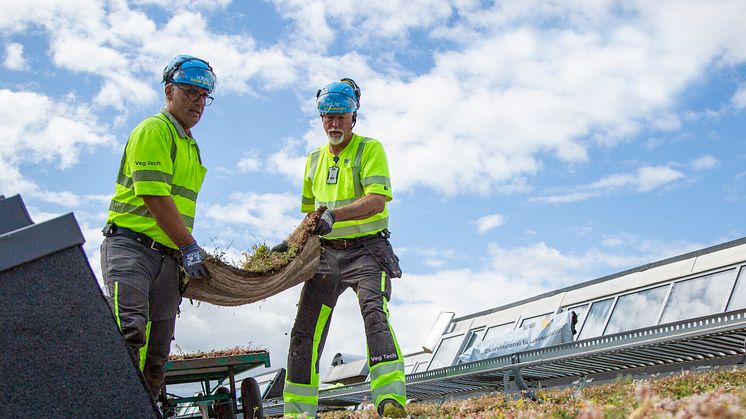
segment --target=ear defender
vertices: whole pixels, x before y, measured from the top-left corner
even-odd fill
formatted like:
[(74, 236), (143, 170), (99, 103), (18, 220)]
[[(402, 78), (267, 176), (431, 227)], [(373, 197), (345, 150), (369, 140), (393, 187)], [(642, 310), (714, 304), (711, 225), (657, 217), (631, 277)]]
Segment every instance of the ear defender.
[(361, 90), (354, 80), (350, 78), (344, 78), (339, 81), (346, 83), (351, 86), (355, 95), (356, 100), (358, 103), (358, 107), (361, 95)]

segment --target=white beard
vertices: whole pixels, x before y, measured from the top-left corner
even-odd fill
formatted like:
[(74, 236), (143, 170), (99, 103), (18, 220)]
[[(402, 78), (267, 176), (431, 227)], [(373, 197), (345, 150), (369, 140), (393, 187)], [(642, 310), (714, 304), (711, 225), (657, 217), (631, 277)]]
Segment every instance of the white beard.
[(342, 143), (344, 140), (344, 134), (343, 134), (338, 137), (333, 136), (327, 133), (327, 137), (330, 144), (334, 145), (338, 145)]

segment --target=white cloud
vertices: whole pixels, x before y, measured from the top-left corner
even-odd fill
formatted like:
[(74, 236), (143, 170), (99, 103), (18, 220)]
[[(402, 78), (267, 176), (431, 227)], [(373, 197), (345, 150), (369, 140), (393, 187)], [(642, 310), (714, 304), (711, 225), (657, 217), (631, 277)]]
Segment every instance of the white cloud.
[(23, 54), (24, 48), (22, 44), (16, 43), (9, 43), (6, 47), (5, 58), (3, 63), (4, 67), (13, 70), (23, 70), (27, 69), (27, 64), (25, 58)]
[(644, 167), (638, 170), (638, 175), (636, 183), (639, 192), (647, 192), (680, 179), (685, 178), (684, 174), (668, 167), (659, 166), (657, 167)]
[(297, 140), (288, 139), (283, 145), (281, 149), (269, 156), (266, 160), (266, 164), (274, 170), (283, 175), (292, 182), (297, 185), (297, 191), (302, 184), (303, 175), (306, 159), (306, 155), (305, 150), (299, 150), (301, 143)]
[[(745, 13), (736, 2), (722, 1), (715, 7), (689, 2), (662, 2), (628, 5), (625, 13), (616, 13), (610, 3), (574, 3), (546, 5), (538, 1), (484, 8), (478, 2), (414, 1), (381, 4), (321, 1), (274, 1), (278, 12), (295, 23), (298, 37), (261, 48), (250, 36), (214, 33), (207, 16), (199, 12), (227, 6), (225, 1), (183, 1), (180, 9), (160, 26), (135, 7), (147, 4), (168, 7), (162, 2), (117, 3), (108, 10), (97, 4), (84, 5), (86, 20), (79, 17), (80, 9), (62, 5), (19, 6), (0, 20), (0, 27), (10, 32), (35, 22), (50, 31), (52, 60), (63, 69), (102, 76), (101, 86), (94, 103), (126, 111), (129, 105), (149, 105), (160, 96), (156, 87), (162, 65), (178, 51), (205, 57), (215, 66), (220, 90), (254, 94), (257, 89), (274, 89), (300, 82), (311, 90), (338, 76), (340, 66), (362, 83), (364, 95), (358, 131), (379, 138), (386, 146), (397, 190), (405, 191), (424, 186), (445, 194), (488, 193), (513, 190), (518, 178), (524, 182), (543, 168), (540, 158), (551, 156), (567, 163), (587, 162), (589, 146), (611, 146), (631, 138), (643, 128), (662, 131), (680, 130), (680, 118), (672, 110), (680, 92), (708, 66), (740, 62), (746, 55), (742, 39), (735, 36)], [(452, 37), (459, 49), (438, 49), (429, 72), (415, 76), (392, 65), (380, 73), (370, 67), (375, 58), (364, 55), (367, 49), (339, 56), (322, 55), (330, 43), (352, 44), (364, 40), (399, 39), (405, 43), (412, 30), (428, 33), (435, 37)], [(702, 37), (691, 34), (689, 23), (695, 15), (719, 28)], [(313, 126), (301, 137), (309, 144), (320, 138), (320, 128)], [(553, 26), (531, 24), (536, 21), (557, 23)], [(301, 104), (310, 111), (311, 99)]]
[(15, 104), (14, 109), (6, 108), (5, 111), (0, 110), (0, 119), (6, 132), (0, 139), (0, 155), (11, 161), (51, 162), (57, 159), (59, 168), (64, 169), (77, 162), (79, 153), (86, 148), (105, 144), (113, 139), (98, 122), (96, 117), (88, 107), (74, 103), (56, 102), (45, 96), (32, 92), (15, 92), (0, 88), (0, 100)]
[(505, 220), (503, 215), (497, 213), (483, 216), (472, 222), (476, 225), (478, 234), (483, 234), (490, 230), (500, 226), (504, 224)]
[(0, 158), (3, 174), (0, 178), (0, 190), (7, 194), (14, 193), (28, 193), (47, 201), (73, 207), (85, 200), (101, 201), (101, 196), (79, 196), (70, 192), (58, 191), (49, 191), (24, 176), (20, 170), (21, 165), (43, 163), (64, 170), (76, 164), (80, 158), (80, 154), (114, 142), (113, 136), (107, 132), (107, 126), (99, 122), (92, 110), (71, 100), (57, 102), (50, 98), (34, 92), (15, 92), (0, 88), (0, 101), (7, 103), (14, 103), (14, 107), (7, 107), (0, 109), (0, 124), (3, 128), (4, 133), (0, 138)]
[[(334, 40), (335, 32), (329, 24), (325, 15), (327, 8), (323, 1), (289, 0), (273, 0), (276, 8), (281, 15), (288, 19), (293, 20), (296, 28), (293, 32), (292, 39), (296, 45), (303, 48), (313, 50), (323, 50)], [(349, 5), (339, 1), (338, 5), (345, 5), (348, 10)]]
[[(198, 12), (227, 6), (231, 2), (223, 0), (182, 1), (178, 7), (172, 2), (148, 1), (133, 3), (116, 2), (105, 9), (102, 3), (84, 1), (76, 2), (53, 3), (32, 0), (15, 6), (0, 18), (0, 31), (11, 33), (21, 32), (31, 25), (38, 25), (48, 33), (51, 59), (58, 69), (101, 78), (101, 87), (94, 97), (94, 103), (99, 106), (110, 106), (126, 115), (133, 104), (138, 109), (161, 98), (161, 72), (166, 63), (176, 54), (187, 53), (207, 59), (213, 66), (218, 77), (220, 90), (251, 93), (253, 89), (249, 84), (255, 79), (261, 80), (267, 88), (287, 85), (298, 80), (297, 66), (303, 66), (278, 45), (260, 49), (250, 36), (214, 33), (206, 17)], [(131, 8), (148, 4), (157, 5), (176, 13), (160, 26), (142, 11)]]
[[(720, 2), (717, 7), (691, 2), (661, 2), (627, 5), (624, 13), (615, 14), (611, 3), (554, 3), (526, 2), (519, 5), (501, 5), (485, 10), (471, 3), (451, 5), (441, 1), (429, 10), (421, 2), (408, 2), (406, 7), (422, 20), (411, 25), (387, 14), (388, 6), (359, 7), (352, 11), (347, 3), (326, 9), (324, 23), (342, 17), (341, 22), (367, 22), (393, 18), (392, 28), (416, 28), (444, 35), (446, 23), (463, 48), (435, 52), (433, 65), (427, 73), (399, 78), (393, 74), (378, 74), (359, 80), (364, 92), (357, 131), (380, 139), (386, 147), (398, 191), (424, 186), (445, 194), (489, 193), (519, 177), (533, 176), (542, 168), (537, 156), (545, 154), (573, 164), (588, 161), (588, 148), (597, 145), (608, 147), (630, 140), (642, 130), (669, 132), (681, 129), (681, 119), (674, 107), (682, 90), (710, 66), (739, 61), (745, 45), (733, 36), (740, 28), (734, 16), (746, 17), (746, 12), (735, 2)], [(643, 172), (634, 176), (641, 190), (652, 190), (678, 176), (672, 172)], [(702, 39), (689, 31), (692, 16), (698, 15), (719, 28)], [(390, 36), (378, 26), (355, 25), (355, 37), (379, 39)], [(536, 21), (557, 22), (554, 26), (531, 25)], [(290, 11), (300, 13), (298, 4), (290, 3)], [(452, 7), (458, 10), (458, 17), (451, 16)], [(338, 34), (347, 33), (343, 24)], [(317, 130), (309, 128), (309, 137)]]
[(686, 177), (684, 174), (667, 166), (648, 166), (639, 168), (636, 172), (620, 173), (610, 175), (587, 185), (582, 185), (571, 188), (568, 192), (547, 195), (530, 198), (531, 202), (550, 204), (557, 204), (581, 201), (620, 190), (634, 190), (640, 193), (649, 192)]
[(646, 192), (679, 179), (685, 177), (682, 173), (665, 166), (656, 166), (654, 167), (643, 167), (638, 169), (636, 173), (623, 173), (611, 175), (601, 179), (589, 185), (589, 189), (603, 190), (607, 191), (629, 187), (635, 188), (639, 192)]
[(704, 155), (692, 161), (690, 164), (693, 170), (697, 171), (701, 171), (713, 168), (719, 166), (719, 160), (709, 155)]
[(24, 32), (29, 26), (37, 24), (49, 28), (67, 22), (72, 27), (83, 28), (87, 26), (87, 22), (96, 21), (101, 15), (101, 3), (84, 0), (58, 1), (40, 0), (29, 0), (21, 2), (14, 2), (6, 4), (0, 17), (0, 31)]
[[(592, 253), (604, 256), (598, 259), (604, 260), (607, 265), (616, 268), (630, 267), (647, 262), (653, 262), (707, 247), (707, 244), (697, 243), (692, 243), (684, 241), (666, 241), (658, 239), (649, 239), (628, 233), (619, 233), (617, 234), (608, 234), (604, 236), (601, 242), (604, 247), (613, 248), (615, 253), (602, 252), (594, 250)], [(638, 254), (635, 256), (624, 256), (625, 252), (627, 254)]]
[(737, 109), (743, 109), (746, 105), (746, 83), (742, 83), (738, 88), (731, 98), (730, 100), (733, 105)]
[(202, 9), (211, 10), (225, 7), (231, 3), (231, 0), (134, 0), (133, 3), (140, 5), (156, 5), (165, 8), (184, 9), (182, 8), (193, 9)]
[(262, 167), (260, 158), (259, 157), (259, 150), (252, 150), (244, 155), (241, 159), (237, 162), (236, 167), (239, 173), (247, 173), (259, 171)]
[[(411, 30), (428, 29), (435, 25), (441, 24), (452, 15), (453, 11), (450, 1), (417, 0), (413, 1), (395, 0), (384, 2), (364, 2), (321, 0), (272, 0), (278, 12), (284, 17), (293, 21), (294, 28), (291, 39), (300, 46), (321, 52), (341, 37), (344, 43), (351, 46), (364, 48), (373, 44), (380, 45), (382, 40), (408, 39)], [(355, 36), (339, 35), (344, 34), (355, 34)]]
[(39, 189), (38, 185), (21, 174), (16, 162), (9, 161), (0, 156), (0, 194), (7, 196), (18, 194), (23, 194), (35, 191)]
[(597, 192), (571, 192), (567, 193), (551, 195), (536, 197), (530, 199), (531, 202), (536, 202), (548, 204), (561, 204), (568, 203), (577, 202), (592, 198), (597, 196), (600, 194)]
[(408, 255), (419, 260), (425, 265), (433, 269), (442, 269), (446, 268), (449, 262), (464, 258), (464, 256), (452, 249), (436, 248), (421, 248), (417, 247), (413, 248), (403, 247), (397, 247), (396, 251), (397, 255), (401, 256)]
[(269, 239), (278, 240), (284, 239), (302, 219), (302, 215), (299, 211), (300, 205), (300, 197), (289, 193), (279, 194), (262, 194), (233, 192), (228, 198), (228, 204), (207, 204), (203, 214), (215, 224), (238, 227), (243, 226), (249, 228), (254, 237), (245, 237), (238, 245), (248, 249), (249, 239), (259, 239), (253, 242)]

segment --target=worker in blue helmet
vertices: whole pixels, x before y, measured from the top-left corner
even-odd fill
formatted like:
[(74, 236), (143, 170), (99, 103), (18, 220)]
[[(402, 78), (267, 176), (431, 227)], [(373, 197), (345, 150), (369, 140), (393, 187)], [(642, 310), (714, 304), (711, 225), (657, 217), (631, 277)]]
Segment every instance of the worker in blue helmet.
[(110, 203), (101, 250), (101, 261), (103, 277), (117, 323), (139, 363), (147, 384), (154, 398), (160, 393), (182, 291), (180, 285), (186, 282), (182, 272), (193, 278), (208, 275), (202, 262), (204, 254), (191, 233), (194, 225), (197, 198), (207, 169), (203, 166), (198, 145), (191, 130), (200, 120), (206, 107), (212, 103), (216, 77), (209, 63), (202, 59), (187, 55), (178, 55), (163, 70), (165, 105), (158, 114), (144, 119), (130, 133), (116, 178), (114, 194)]
[[(303, 180), (301, 211), (309, 214), (321, 206), (326, 206), (314, 230), (321, 238), (322, 251), (317, 273), (304, 284), (294, 325), (291, 334), (284, 391), (284, 415), (294, 417), (316, 417), (318, 407), (319, 365), (334, 308), (340, 295), (349, 287), (356, 293), (364, 322), (370, 375), (371, 399), (380, 414), (387, 417), (404, 417), (406, 399), (403, 357), (389, 320), (389, 304), (392, 294), (392, 279), (402, 276), (398, 261), (389, 241), (387, 203), (393, 198), (386, 154), (382, 145), (378, 140), (353, 133), (360, 104), (361, 91), (352, 79), (344, 79), (327, 84), (317, 92), (317, 106), (328, 143), (312, 151), (307, 157)], [(282, 250), (285, 246), (281, 243), (272, 250)]]

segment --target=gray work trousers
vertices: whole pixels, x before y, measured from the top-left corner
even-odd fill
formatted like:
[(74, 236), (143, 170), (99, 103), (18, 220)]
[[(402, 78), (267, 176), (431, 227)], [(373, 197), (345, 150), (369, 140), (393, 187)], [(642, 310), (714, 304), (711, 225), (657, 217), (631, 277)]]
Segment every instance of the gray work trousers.
[[(179, 281), (180, 270), (179, 261), (156, 250), (148, 248), (133, 239), (121, 236), (113, 236), (104, 238), (101, 247), (101, 262), (103, 278), (117, 323), (127, 342), (137, 359), (151, 393), (156, 399), (163, 384), (165, 364), (168, 358), (175, 325), (175, 320), (180, 302)], [(145, 354), (142, 360), (141, 351)]]
[[(318, 365), (328, 332), (332, 312), (340, 295), (348, 288), (352, 288), (356, 293), (364, 322), (369, 358), (369, 366), (373, 366), (380, 362), (398, 359), (398, 349), (388, 321), (387, 304), (391, 297), (391, 280), (373, 255), (386, 252), (391, 247), (384, 238), (377, 238), (368, 242), (364, 246), (339, 249), (323, 246), (318, 270), (314, 277), (305, 283), (302, 290), (296, 318), (291, 334), (287, 365), (287, 379), (293, 383), (308, 384), (312, 382), (311, 377), (319, 375)], [(314, 334), (320, 332), (318, 345), (314, 348)], [(316, 352), (316, 365), (311, 365), (314, 353)], [(326, 316), (325, 321), (319, 320)]]

